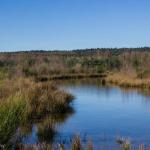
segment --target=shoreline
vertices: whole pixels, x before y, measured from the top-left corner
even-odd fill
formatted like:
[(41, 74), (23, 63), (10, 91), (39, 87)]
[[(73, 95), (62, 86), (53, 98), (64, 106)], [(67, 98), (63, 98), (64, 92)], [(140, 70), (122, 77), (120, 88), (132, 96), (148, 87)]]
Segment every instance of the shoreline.
[(76, 79), (91, 78), (106, 78), (107, 76), (107, 74), (101, 73), (100, 74), (96, 73), (94, 74), (69, 74), (55, 75), (49, 76), (35, 77), (35, 80), (38, 81), (45, 82), (43, 81), (55, 80), (59, 80), (72, 79)]
[(102, 80), (102, 82), (101, 82), (103, 85), (109, 83), (107, 84), (115, 85), (120, 87), (131, 88), (135, 88), (146, 89), (150, 90), (150, 80), (149, 78), (145, 79), (141, 79), (136, 77), (120, 74), (121, 73), (116, 74), (116, 73), (114, 74), (100, 73), (101, 74), (95, 73), (91, 74), (69, 74), (55, 75), (49, 76), (35, 77), (35, 81), (40, 82), (45, 82), (53, 80), (62, 80), (79, 79), (83, 79), (90, 78), (88, 79), (101, 78)]
[(133, 77), (125, 76), (126, 75), (112, 74), (114, 75), (110, 75), (105, 78), (106, 82), (106, 83), (110, 83), (110, 84), (119, 86), (120, 87), (131, 88), (135, 88), (146, 89), (150, 90), (150, 80), (149, 78), (145, 79), (141, 79)]

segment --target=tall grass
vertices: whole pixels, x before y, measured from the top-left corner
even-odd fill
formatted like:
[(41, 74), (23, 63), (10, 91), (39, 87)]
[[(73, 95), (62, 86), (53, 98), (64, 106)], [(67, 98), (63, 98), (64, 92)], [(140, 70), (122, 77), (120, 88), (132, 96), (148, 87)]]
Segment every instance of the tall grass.
[(131, 145), (130, 140), (129, 142), (128, 140), (124, 142), (123, 145), (123, 150), (131, 150)]
[(72, 143), (72, 145), (71, 150), (82, 150), (81, 140), (79, 136), (75, 135), (77, 136), (74, 136)]
[[(51, 149), (58, 150), (94, 150), (93, 143), (90, 139), (88, 142), (86, 147), (81, 141), (81, 140), (79, 136), (74, 136), (73, 140), (72, 138), (71, 148), (68, 144), (68, 146), (66, 146), (63, 144), (56, 143), (54, 144), (39, 143), (34, 145), (22, 145), (24, 144), (18, 145), (18, 147), (16, 148), (23, 150), (53, 150)], [(102, 149), (102, 150), (106, 150), (110, 149), (109, 150), (113, 149), (114, 150), (114, 149), (119, 150), (144, 150), (146, 149), (144, 145), (142, 144), (138, 145), (140, 146), (136, 148), (132, 148), (132, 143), (131, 145), (130, 141), (126, 140), (122, 143), (121, 147), (112, 147), (112, 145), (111, 145), (107, 147)], [(103, 146), (103, 144), (101, 145), (95, 147), (97, 147), (96, 150), (100, 149), (101, 150), (101, 148), (99, 147)]]
[(7, 142), (7, 141), (12, 135), (15, 132), (16, 128), (23, 119), (25, 109), (26, 105), (24, 97), (19, 93), (15, 95), (10, 97), (5, 101), (0, 103), (0, 134), (0, 140), (1, 144), (3, 144)]
[(122, 87), (126, 87), (139, 88), (143, 88), (150, 89), (150, 78), (146, 79), (139, 79), (135, 77), (131, 76), (128, 76), (124, 74), (120, 74), (114, 73), (116, 74), (109, 75), (106, 79), (107, 82), (110, 83), (121, 86)]
[(19, 125), (24, 122), (28, 122), (30, 119), (35, 118), (39, 118), (45, 115), (55, 113), (61, 113), (65, 112), (73, 98), (73, 96), (63, 91), (58, 90), (57, 88), (50, 83), (37, 83), (29, 79), (21, 79), (23, 78), (12, 81), (10, 81), (8, 85), (8, 80), (1, 84), (0, 91), (0, 108), (1, 106), (0, 113), (0, 144), (6, 144), (14, 133)]
[(27, 108), (27, 112), (29, 115), (29, 117), (40, 117), (41, 115), (45, 115), (48, 113), (60, 113), (65, 112), (65, 111), (68, 107), (70, 102), (72, 101), (73, 97), (73, 96), (63, 91), (58, 90), (57, 88), (53, 86), (49, 83), (35, 83), (31, 88), (29, 93), (28, 94)]
[(93, 144), (92, 140), (89, 140), (87, 144), (87, 150), (93, 150), (94, 148), (93, 149)]

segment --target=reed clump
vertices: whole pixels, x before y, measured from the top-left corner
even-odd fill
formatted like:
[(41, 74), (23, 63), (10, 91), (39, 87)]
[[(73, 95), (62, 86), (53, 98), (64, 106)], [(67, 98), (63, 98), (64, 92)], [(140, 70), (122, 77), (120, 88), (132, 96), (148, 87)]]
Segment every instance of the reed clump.
[(80, 137), (76, 135), (77, 136), (74, 136), (72, 143), (72, 145), (71, 150), (81, 150), (82, 148), (81, 141)]
[(131, 150), (131, 146), (130, 141), (129, 142), (128, 140), (124, 142), (123, 145), (123, 150)]
[(93, 145), (93, 144), (92, 140), (89, 140), (87, 144), (87, 150), (94, 150)]
[(116, 144), (122, 145), (122, 150), (131, 150), (131, 144), (130, 140), (122, 137), (117, 137), (116, 142), (118, 143)]
[(69, 105), (73, 98), (74, 97), (70, 94), (60, 90), (50, 83), (37, 83), (33, 81), (30, 79), (18, 78), (20, 79), (2, 81), (3, 82), (0, 87), (0, 140), (0, 144), (6, 144), (21, 123), (27, 122), (32, 118), (39, 118), (43, 116), (44, 115), (58, 113), (62, 113), (66, 111), (69, 106)]
[(30, 117), (40, 117), (41, 115), (45, 115), (48, 113), (60, 113), (65, 112), (73, 98), (73, 96), (72, 95), (67, 93), (63, 91), (58, 90), (57, 88), (49, 83), (35, 83), (31, 88), (28, 94), (27, 109), (28, 113)]

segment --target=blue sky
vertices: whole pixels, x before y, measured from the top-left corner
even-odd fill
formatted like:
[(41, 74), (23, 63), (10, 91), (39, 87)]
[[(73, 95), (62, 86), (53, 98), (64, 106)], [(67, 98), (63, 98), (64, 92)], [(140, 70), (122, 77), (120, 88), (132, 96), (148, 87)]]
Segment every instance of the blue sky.
[(0, 0), (0, 50), (4, 51), (9, 50), (19, 50), (42, 49), (70, 49), (98, 47), (133, 47), (150, 46), (150, 0)]

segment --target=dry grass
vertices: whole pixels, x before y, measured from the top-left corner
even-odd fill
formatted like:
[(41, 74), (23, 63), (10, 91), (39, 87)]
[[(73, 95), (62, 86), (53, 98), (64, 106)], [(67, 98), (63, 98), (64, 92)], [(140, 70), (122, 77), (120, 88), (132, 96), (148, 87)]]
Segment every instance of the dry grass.
[(94, 148), (93, 147), (93, 143), (90, 139), (87, 144), (87, 150), (93, 150)]
[[(40, 143), (39, 144), (31, 145), (26, 145), (20, 144), (16, 146), (17, 149), (26, 150), (53, 150), (51, 149), (58, 150), (67, 150), (70, 148), (66, 148), (64, 144), (52, 144), (54, 145), (50, 144)], [(90, 140), (88, 141), (87, 146), (87, 147), (82, 146), (83, 143), (81, 141), (79, 136), (75, 136), (73, 139), (72, 144), (70, 149), (73, 150), (94, 150), (93, 146), (93, 142)], [(146, 149), (144, 145), (142, 144), (139, 145), (138, 148), (132, 148), (132, 145), (129, 140), (125, 140), (121, 145), (123, 145), (119, 148), (116, 148), (116, 150), (133, 150), (131, 149), (138, 150), (144, 150)], [(107, 149), (111, 150), (111, 146), (108, 148), (109, 147), (103, 149), (105, 150)], [(114, 149), (113, 147), (112, 149)]]
[(145, 88), (150, 89), (150, 79), (139, 79), (133, 76), (128, 76), (124, 74), (119, 73), (117, 74), (116, 72), (115, 74), (109, 75), (106, 79), (107, 82), (113, 84), (118, 85), (122, 87), (126, 87), (141, 88)]
[(29, 121), (29, 119), (34, 118), (39, 118), (45, 115), (55, 113), (62, 113), (66, 111), (69, 106), (69, 105), (73, 98), (73, 96), (63, 91), (58, 90), (57, 88), (50, 83), (37, 83), (29, 79), (25, 79), (21, 78), (20, 79), (3, 81), (0, 88), (0, 108), (1, 106), (0, 113), (0, 144), (6, 144), (9, 140), (19, 125), (24, 122)]
[(81, 141), (80, 137), (76, 135), (76, 137), (75, 135), (72, 142), (72, 146), (71, 149), (74, 150), (81, 150), (82, 148)]
[(48, 113), (60, 113), (65, 112), (65, 111), (68, 107), (70, 102), (72, 101), (73, 97), (73, 96), (63, 91), (58, 90), (58, 89), (49, 83), (35, 83), (30, 90), (29, 94), (28, 92), (28, 97), (29, 101), (27, 101), (28, 108), (28, 112), (31, 117), (36, 117), (47, 114)]

